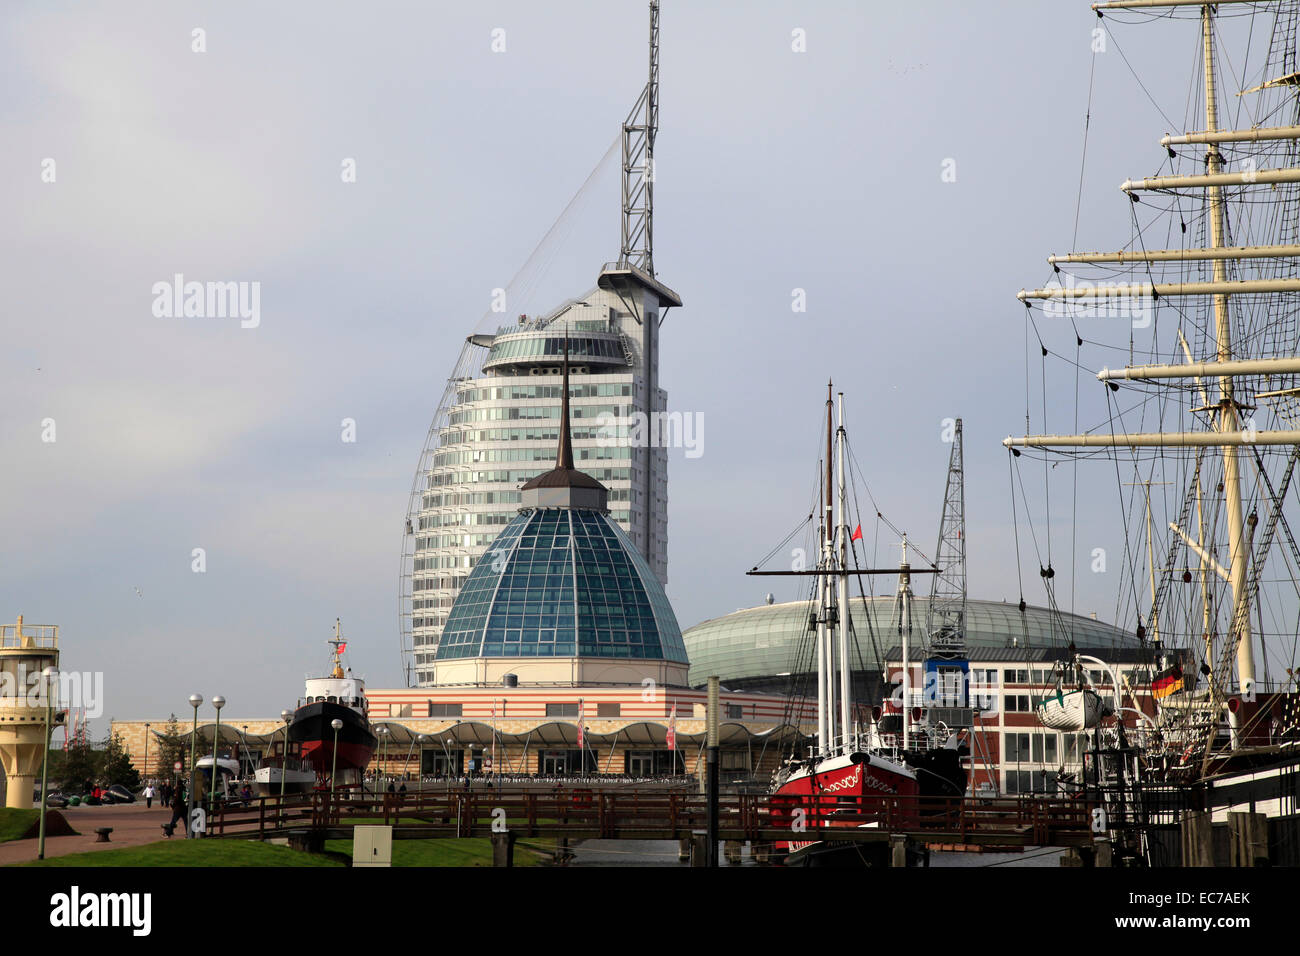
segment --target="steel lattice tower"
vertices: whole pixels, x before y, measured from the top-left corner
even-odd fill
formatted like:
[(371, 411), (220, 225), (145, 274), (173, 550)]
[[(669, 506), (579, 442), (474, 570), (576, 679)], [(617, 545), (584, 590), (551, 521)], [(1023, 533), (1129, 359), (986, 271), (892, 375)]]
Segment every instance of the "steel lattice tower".
[(944, 501), (935, 560), (940, 572), (934, 576), (927, 614), (927, 633), (931, 653), (937, 657), (960, 657), (964, 652), (965, 620), (967, 595), (966, 574), (962, 420), (956, 418), (946, 482)]

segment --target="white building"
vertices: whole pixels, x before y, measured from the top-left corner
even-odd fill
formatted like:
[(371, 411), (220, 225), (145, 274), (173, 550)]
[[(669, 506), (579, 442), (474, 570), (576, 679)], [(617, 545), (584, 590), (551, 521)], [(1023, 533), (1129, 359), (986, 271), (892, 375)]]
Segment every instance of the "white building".
[(520, 485), (553, 466), (560, 419), (561, 357), (567, 332), (571, 359), (570, 397), (575, 465), (608, 487), (611, 516), (625, 530), (663, 586), (667, 583), (667, 456), (663, 441), (627, 441), (633, 416), (666, 411), (666, 394), (658, 382), (658, 330), (668, 308), (682, 304), (676, 294), (634, 265), (613, 263), (603, 267), (594, 290), (541, 317), (523, 317), (491, 334), (472, 335), (431, 427), (419, 468), (408, 521), (402, 573), (401, 614), (408, 683), (429, 687), (441, 632), (457, 593), (476, 562), (520, 507)]

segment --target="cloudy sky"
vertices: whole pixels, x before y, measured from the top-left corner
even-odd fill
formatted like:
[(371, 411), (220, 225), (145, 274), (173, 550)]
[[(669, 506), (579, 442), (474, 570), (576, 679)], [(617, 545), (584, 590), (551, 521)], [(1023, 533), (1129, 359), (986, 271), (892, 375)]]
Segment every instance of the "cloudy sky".
[[(188, 694), (225, 694), (232, 718), (276, 713), (300, 693), (303, 673), (321, 667), (334, 617), (343, 618), (353, 664), (376, 687), (400, 683), (396, 597), (402, 527), (414, 463), (459, 347), (601, 159), (646, 78), (644, 1), (547, 3), (6, 3), (0, 15), (0, 272), (4, 288), (0, 389), (0, 617), (61, 625), (64, 668), (105, 672), (105, 717), (151, 719), (185, 711)], [(664, 324), (661, 373), (672, 408), (705, 416), (703, 457), (670, 457), (670, 594), (683, 627), (758, 602), (768, 587), (742, 573), (781, 540), (806, 508), (826, 378), (845, 388), (856, 455), (884, 513), (933, 550), (948, 452), (941, 420), (965, 419), (971, 595), (1018, 598), (1004, 435), (1025, 429), (1025, 321), (1014, 292), (1048, 279), (1045, 255), (1071, 247), (1096, 19), (1085, 3), (664, 2), (656, 204), (656, 271), (686, 302)], [(1159, 136), (1186, 119), (1198, 33), (1189, 21), (1116, 27), (1115, 43), (1098, 55), (1077, 247), (1118, 248), (1129, 240), (1129, 210), (1117, 184), (1160, 166)], [(616, 178), (596, 175), (543, 282), (558, 297), (581, 294), (618, 250)], [(154, 283), (186, 280), (260, 283), (260, 321), (156, 315)], [(1109, 486), (1083, 481), (1076, 554), (1123, 546), (1112, 472)], [(1080, 573), (1071, 606), (1112, 617), (1118, 576)], [(1048, 429), (1071, 431), (1073, 375), (1063, 368), (1049, 382)], [(1053, 508), (1054, 562), (1068, 567), (1074, 511)], [(1036, 558), (1025, 546), (1026, 598), (1042, 602)], [(1044, 328), (1054, 350), (1073, 351), (1072, 330)], [(791, 311), (793, 289), (806, 290), (807, 312)], [(342, 419), (356, 420), (356, 442), (341, 441)], [(1115, 359), (1083, 353), (1089, 369)], [(1034, 431), (1044, 422), (1035, 384)], [(1064, 467), (1059, 502), (1071, 497)]]

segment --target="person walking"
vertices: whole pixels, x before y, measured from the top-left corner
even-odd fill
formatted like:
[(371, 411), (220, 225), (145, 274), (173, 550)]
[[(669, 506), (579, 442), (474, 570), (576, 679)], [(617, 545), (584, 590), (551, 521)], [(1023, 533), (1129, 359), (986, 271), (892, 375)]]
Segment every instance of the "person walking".
[(182, 822), (188, 836), (187, 806), (181, 788), (176, 787), (171, 804), (172, 814), (172, 821), (162, 827), (168, 839), (174, 834), (175, 827), (178, 821)]
[(145, 787), (143, 794), (146, 801), (146, 808), (151, 810), (152, 800), (154, 796), (154, 790), (152, 782)]

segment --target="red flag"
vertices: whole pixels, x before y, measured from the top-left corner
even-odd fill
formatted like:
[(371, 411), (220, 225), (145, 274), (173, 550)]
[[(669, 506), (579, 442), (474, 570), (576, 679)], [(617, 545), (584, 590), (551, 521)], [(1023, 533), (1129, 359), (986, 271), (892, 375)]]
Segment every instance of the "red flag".
[(338, 653), (341, 654), (346, 651), (346, 642), (340, 642), (338, 646)]
[(851, 541), (857, 540), (862, 538), (862, 533), (860, 523), (855, 529), (851, 537)]
[(676, 709), (675, 703), (671, 709), (666, 736), (667, 740), (667, 747), (669, 751), (675, 751), (676, 747)]

